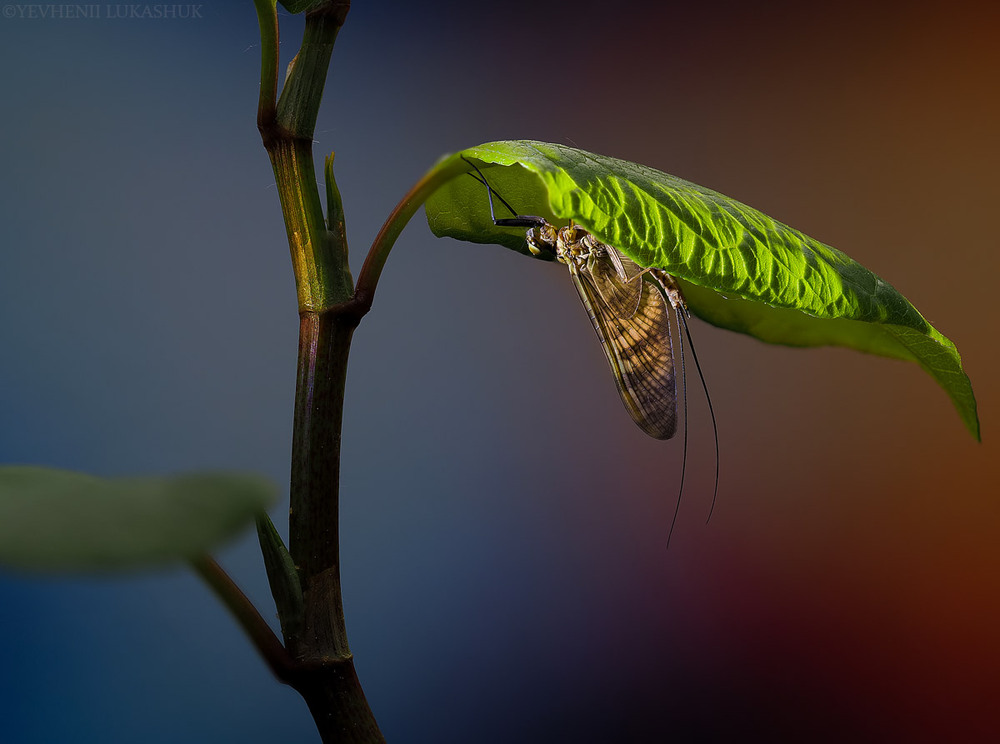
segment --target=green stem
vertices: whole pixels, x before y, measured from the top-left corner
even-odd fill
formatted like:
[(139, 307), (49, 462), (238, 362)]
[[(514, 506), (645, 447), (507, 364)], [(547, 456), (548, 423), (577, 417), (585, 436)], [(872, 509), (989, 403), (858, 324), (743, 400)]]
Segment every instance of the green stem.
[(361, 686), (352, 660), (329, 661), (302, 674), (298, 683), (293, 685), (303, 697), (312, 713), (323, 744), (385, 744), (385, 740), (378, 728), (363, 695), (357, 694)]
[(327, 744), (384, 744), (384, 740), (375, 723), (363, 695), (358, 694), (361, 688), (351, 657), (310, 662), (293, 659), (250, 601), (216, 562), (210, 556), (200, 556), (189, 561), (194, 569), (234, 615), (277, 678), (300, 692), (314, 717), (323, 742)]
[(420, 179), (400, 201), (386, 220), (372, 244), (358, 278), (354, 299), (358, 306), (356, 310), (361, 317), (371, 308), (378, 281), (392, 247), (405, 226), (430, 195), (442, 185), (453, 178), (471, 170), (470, 166), (458, 156), (452, 156), (439, 163)]
[(384, 742), (358, 680), (348, 643), (341, 591), (339, 564), (339, 483), (344, 392), (351, 338), (359, 316), (334, 310), (320, 313), (308, 312), (300, 315), (299, 353), (293, 437), (289, 550), (301, 580), (303, 609), (302, 633), (289, 640), (293, 656), (313, 670), (290, 682), (303, 696), (314, 716), (324, 742)]
[(278, 188), (291, 255), (300, 312), (319, 312), (346, 301), (350, 297), (352, 289), (350, 272), (342, 258), (346, 258), (346, 245), (335, 245), (336, 236), (327, 230), (316, 182), (312, 151), (312, 142), (279, 134), (273, 140), (269, 153)]
[(261, 76), (258, 107), (258, 128), (264, 131), (276, 120), (276, 96), (279, 60), (278, 49), (278, 27), (275, 0), (254, 0), (260, 29), (261, 45)]
[[(258, 112), (258, 126), (275, 175), (290, 249), (300, 312), (321, 311), (346, 301), (354, 290), (346, 261), (347, 253), (343, 235), (328, 231), (316, 182), (312, 149), (314, 128), (335, 41), (349, 9), (349, 2), (327, 3), (307, 15), (302, 45), (292, 64), (275, 111), (271, 89), (270, 70), (277, 65), (277, 52), (270, 41), (265, 45), (272, 52), (262, 56), (261, 93)], [(276, 44), (277, 31), (270, 28), (270, 17), (258, 10), (262, 35)]]
[(278, 104), (278, 120), (291, 136), (307, 140), (311, 142), (336, 39), (350, 9), (350, 0), (339, 0), (328, 2), (306, 14), (306, 23), (302, 44), (291, 64)]
[[(357, 678), (347, 639), (339, 576), (339, 488), (341, 433), (347, 364), (352, 334), (361, 316), (355, 310), (340, 196), (332, 175), (332, 160), (327, 163), (329, 227), (325, 221), (316, 182), (312, 151), (312, 136), (335, 40), (349, 8), (349, 2), (337, 0), (307, 13), (303, 43), (293, 62), (276, 108), (268, 109), (274, 97), (264, 92), (272, 60), (265, 50), (258, 125), (275, 174), (294, 270), (300, 315), (298, 366), (293, 428), (289, 548), (302, 592), (300, 618), (283, 618), (283, 628), (295, 628), (285, 639), (294, 662), (292, 673), (284, 679), (304, 696), (325, 743), (377, 744), (384, 741)], [(259, 11), (262, 35), (270, 33), (270, 17)]]
[(301, 314), (292, 452), (291, 501), (289, 528), (289, 551), (298, 571), (303, 594), (303, 631), (292, 651), (297, 658), (314, 661), (330, 658), (350, 659), (340, 588), (339, 565), (339, 485), (342, 417), (347, 368), (353, 325), (336, 312)]

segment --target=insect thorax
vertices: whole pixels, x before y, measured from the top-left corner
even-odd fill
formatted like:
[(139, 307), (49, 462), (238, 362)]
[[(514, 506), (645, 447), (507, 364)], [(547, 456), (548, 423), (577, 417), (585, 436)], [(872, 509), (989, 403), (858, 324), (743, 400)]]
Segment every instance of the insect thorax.
[(567, 265), (584, 266), (593, 258), (600, 258), (608, 253), (608, 248), (587, 231), (573, 224), (559, 229), (546, 222), (538, 227), (529, 229), (526, 236), (529, 250), (536, 255), (544, 251), (554, 253), (558, 261)]

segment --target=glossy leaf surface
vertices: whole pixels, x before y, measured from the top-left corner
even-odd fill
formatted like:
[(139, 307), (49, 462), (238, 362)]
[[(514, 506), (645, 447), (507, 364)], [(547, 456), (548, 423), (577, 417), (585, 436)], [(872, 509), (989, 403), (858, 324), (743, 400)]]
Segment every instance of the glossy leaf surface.
[[(443, 159), (436, 168), (443, 168), (461, 156), (475, 162), (493, 186), (520, 214), (537, 215), (561, 226), (573, 220), (644, 267), (657, 267), (678, 278), (691, 311), (708, 322), (770, 342), (798, 346), (837, 345), (919, 363), (949, 395), (967, 428), (978, 439), (979, 425), (974, 394), (955, 345), (932, 326), (894, 287), (843, 253), (722, 194), (652, 168), (559, 145), (529, 141), (506, 141), (481, 145)], [(450, 179), (427, 200), (426, 211), (433, 234), (482, 243), (496, 243), (526, 253), (523, 229), (498, 227), (491, 220), (484, 186), (469, 176)], [(511, 216), (497, 203), (497, 218)]]

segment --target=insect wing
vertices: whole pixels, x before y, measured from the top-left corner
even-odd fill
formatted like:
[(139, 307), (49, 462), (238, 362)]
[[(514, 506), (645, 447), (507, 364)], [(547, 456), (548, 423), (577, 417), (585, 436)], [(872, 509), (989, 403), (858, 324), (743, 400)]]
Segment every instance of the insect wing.
[(676, 388), (668, 306), (660, 292), (637, 276), (628, 281), (619, 275), (612, 260), (603, 256), (579, 268), (571, 266), (571, 275), (591, 319), (612, 369), (622, 401), (636, 423), (648, 434), (657, 439), (667, 439), (673, 436), (677, 427)]
[(605, 246), (605, 254), (592, 254), (583, 271), (591, 277), (594, 286), (604, 304), (622, 320), (627, 320), (633, 317), (638, 310), (643, 290), (642, 281), (639, 275), (642, 271), (636, 264), (620, 254), (613, 247)]

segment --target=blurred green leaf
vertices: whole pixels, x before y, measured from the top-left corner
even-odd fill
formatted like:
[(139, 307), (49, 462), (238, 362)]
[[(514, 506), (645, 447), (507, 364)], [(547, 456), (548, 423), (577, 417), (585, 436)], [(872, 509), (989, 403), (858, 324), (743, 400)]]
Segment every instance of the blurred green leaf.
[(260, 476), (236, 474), (195, 474), (164, 478), (132, 478), (104, 479), (81, 473), (33, 466), (4, 466), (0, 468), (0, 565), (22, 569), (53, 571), (88, 571), (147, 567), (185, 560), (204, 553), (250, 525), (256, 514), (264, 510), (274, 501), (276, 488)]
[[(644, 267), (658, 267), (679, 278), (691, 311), (708, 322), (770, 342), (799, 346), (837, 345), (919, 363), (947, 391), (967, 428), (979, 439), (979, 424), (974, 394), (955, 345), (923, 318), (916, 308), (891, 285), (843, 253), (726, 196), (652, 168), (559, 145), (529, 141), (509, 141), (484, 144), (444, 158), (434, 169), (446, 168), (462, 155), (480, 167), (493, 188), (521, 214), (538, 215), (558, 225), (573, 220)], [(468, 176), (451, 179), (428, 198), (425, 211), (433, 234), (475, 242), (500, 244), (527, 254), (523, 228), (496, 227), (491, 220), (485, 186)], [(511, 217), (495, 198), (496, 218)]]

